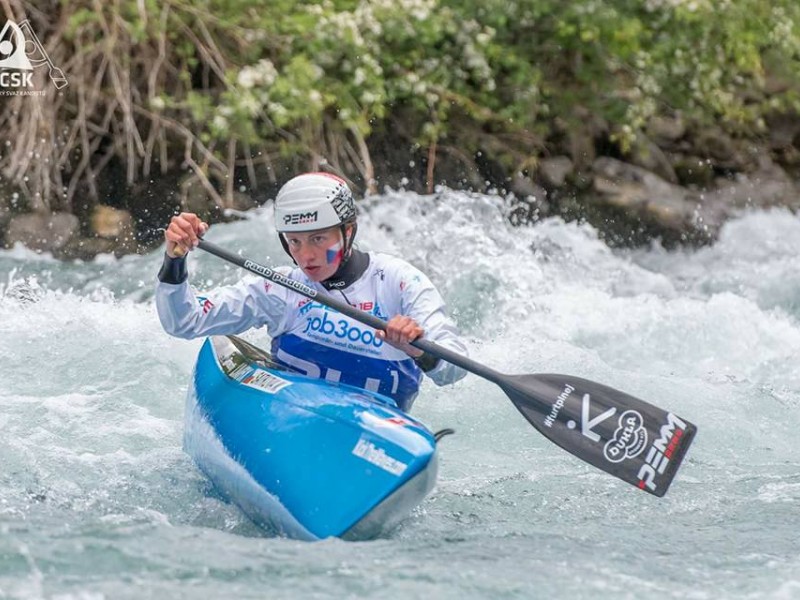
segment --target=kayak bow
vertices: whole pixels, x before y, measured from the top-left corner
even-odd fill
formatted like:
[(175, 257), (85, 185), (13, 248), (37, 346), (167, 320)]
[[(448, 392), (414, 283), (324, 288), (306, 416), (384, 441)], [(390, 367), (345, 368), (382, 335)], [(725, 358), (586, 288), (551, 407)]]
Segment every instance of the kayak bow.
[(184, 448), (219, 490), (229, 497), (250, 519), (271, 532), (293, 538), (313, 540), (334, 536), (350, 539), (369, 539), (390, 531), (420, 503), (435, 484), (437, 471), (436, 439), (426, 427), (398, 409), (391, 399), (362, 389), (308, 377), (285, 369), (273, 362), (269, 354), (236, 337), (213, 336), (205, 341), (198, 358), (186, 403)]

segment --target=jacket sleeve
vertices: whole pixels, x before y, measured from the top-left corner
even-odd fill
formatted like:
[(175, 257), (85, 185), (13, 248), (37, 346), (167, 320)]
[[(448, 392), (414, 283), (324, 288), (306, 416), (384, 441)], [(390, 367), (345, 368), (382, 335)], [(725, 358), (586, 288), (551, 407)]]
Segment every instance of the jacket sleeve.
[(282, 327), (286, 312), (286, 295), (277, 286), (271, 285), (263, 279), (247, 277), (235, 285), (218, 288), (198, 295), (186, 281), (176, 284), (158, 281), (155, 298), (158, 315), (164, 330), (171, 335), (187, 339), (210, 335), (226, 335), (237, 334), (254, 327), (267, 326), (270, 334), (274, 335)]
[[(446, 313), (444, 300), (428, 277), (411, 265), (405, 263), (399, 275), (400, 279), (398, 283), (401, 295), (401, 313), (411, 317), (424, 329), (424, 339), (432, 341), (458, 354), (468, 356), (467, 347), (459, 336), (456, 326)], [(440, 359), (433, 369), (425, 373), (438, 385), (451, 384), (463, 378), (468, 371)]]

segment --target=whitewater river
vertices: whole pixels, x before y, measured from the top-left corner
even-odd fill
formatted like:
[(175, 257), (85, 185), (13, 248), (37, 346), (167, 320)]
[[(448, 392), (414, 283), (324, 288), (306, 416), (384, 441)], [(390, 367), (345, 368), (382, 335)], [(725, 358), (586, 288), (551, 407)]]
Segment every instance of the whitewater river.
[[(172, 339), (162, 332), (153, 305), (153, 285), (162, 253), (66, 264), (17, 248), (0, 254), (0, 599), (285, 598), (800, 598), (800, 220), (786, 212), (754, 213), (727, 224), (717, 245), (697, 251), (609, 251), (592, 228), (550, 219), (528, 229), (507, 227), (496, 199), (444, 191), (437, 199), (397, 192), (362, 205), (360, 246), (399, 254), (426, 271), (443, 292), (475, 358), (506, 372), (563, 372), (605, 383), (679, 414), (699, 426), (698, 436), (668, 494), (659, 500), (568, 455), (535, 431), (497, 387), (472, 375), (449, 389), (426, 384), (413, 413), (433, 429), (452, 427), (458, 432), (441, 443), (440, 480), (434, 492), (396, 532), (381, 540), (353, 543), (333, 539), (311, 544), (266, 536), (216, 493), (181, 449), (184, 395), (200, 342)], [(287, 264), (272, 231), (270, 210), (242, 222), (213, 226), (208, 239), (268, 265)], [(242, 272), (198, 251), (190, 260), (191, 279), (201, 288), (235, 281)], [(246, 338), (263, 344), (266, 334), (254, 330)]]

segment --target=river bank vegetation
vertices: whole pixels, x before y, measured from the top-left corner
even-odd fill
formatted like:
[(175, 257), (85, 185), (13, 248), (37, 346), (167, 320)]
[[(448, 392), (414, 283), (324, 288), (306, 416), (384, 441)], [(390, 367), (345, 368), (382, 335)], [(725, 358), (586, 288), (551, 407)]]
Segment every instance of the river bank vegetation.
[[(300, 170), (325, 169), (345, 175), (361, 195), (378, 192), (386, 185), (431, 193), (436, 185), (513, 194), (508, 216), (521, 222), (552, 214), (639, 225), (627, 241), (637, 243), (665, 231), (651, 224), (665, 215), (676, 223), (675, 241), (704, 241), (685, 229), (703, 231), (719, 203), (698, 224), (696, 199), (744, 176), (755, 191), (762, 175), (785, 184), (769, 202), (782, 203), (797, 178), (800, 156), (800, 5), (794, 0), (331, 0), (320, 2), (233, 0), (82, 0), (42, 3), (5, 1), (6, 16), (19, 22), (28, 17), (52, 60), (67, 75), (69, 86), (38, 96), (7, 97), (0, 103), (0, 128), (5, 139), (0, 156), (0, 221), (7, 245), (19, 241), (66, 256), (87, 256), (103, 251), (127, 252), (147, 248), (158, 239), (157, 228), (179, 207), (218, 216), (224, 209), (246, 209), (269, 200), (278, 185)], [(640, 189), (648, 174), (688, 192), (683, 204), (651, 211), (653, 184)], [(40, 231), (64, 229), (51, 240)], [(55, 228), (53, 215), (69, 215)], [(588, 197), (612, 199), (593, 206)], [(626, 242), (616, 231), (608, 239)]]

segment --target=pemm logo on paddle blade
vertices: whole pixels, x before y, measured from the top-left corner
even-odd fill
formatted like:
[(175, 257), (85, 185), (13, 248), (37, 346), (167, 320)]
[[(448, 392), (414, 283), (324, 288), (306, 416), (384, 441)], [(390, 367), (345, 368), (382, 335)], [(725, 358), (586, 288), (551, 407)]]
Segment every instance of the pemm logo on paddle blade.
[(667, 423), (660, 428), (660, 437), (655, 441), (648, 451), (645, 460), (638, 473), (638, 486), (641, 490), (646, 488), (655, 493), (658, 487), (657, 477), (664, 474), (687, 429), (687, 424), (674, 414), (667, 412)]

